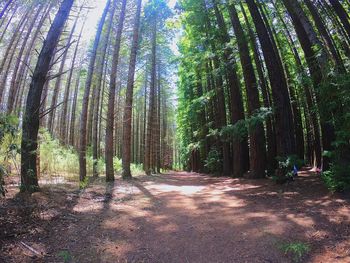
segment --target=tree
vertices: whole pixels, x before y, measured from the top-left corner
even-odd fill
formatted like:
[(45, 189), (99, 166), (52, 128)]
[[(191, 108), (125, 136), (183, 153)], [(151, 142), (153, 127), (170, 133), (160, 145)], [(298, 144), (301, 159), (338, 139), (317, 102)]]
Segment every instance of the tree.
[(254, 0), (247, 0), (247, 4), (251, 14), (261, 45), (266, 64), (268, 69), (268, 73), (271, 85), (272, 93), (274, 104), (274, 112), (276, 124), (275, 128), (276, 136), (277, 155), (281, 157), (285, 157), (289, 155), (295, 154), (295, 139), (293, 133), (293, 119), (290, 100), (287, 83), (280, 56), (276, 51), (274, 41), (269, 34), (265, 23)]
[(39, 113), (41, 94), (45, 83), (47, 79), (47, 74), (50, 68), (50, 62), (64, 26), (68, 18), (74, 0), (64, 0), (61, 4), (60, 9), (59, 9), (51, 26), (39, 56), (38, 60), (32, 79), (27, 99), (26, 108), (23, 120), (23, 129), (21, 147), (21, 190), (25, 192), (32, 192), (38, 190), (38, 183), (36, 162), (37, 160), (38, 136), (39, 122)]
[(85, 180), (86, 174), (86, 159), (87, 137), (87, 124), (89, 101), (90, 91), (92, 82), (93, 74), (95, 67), (95, 63), (97, 51), (99, 44), (103, 28), (108, 12), (112, 0), (108, 0), (107, 2), (100, 21), (97, 30), (94, 42), (93, 48), (92, 48), (88, 71), (83, 98), (83, 102), (81, 115), (80, 126), (80, 130), (79, 153), (79, 176), (81, 181)]
[(133, 100), (134, 80), (136, 61), (139, 39), (140, 22), (141, 8), (142, 0), (138, 0), (133, 32), (133, 37), (130, 56), (129, 68), (127, 86), (125, 102), (124, 110), (123, 123), (123, 143), (122, 164), (123, 168), (122, 175), (125, 179), (131, 178), (130, 164), (131, 154), (131, 134), (132, 116)]
[[(257, 82), (251, 58), (247, 40), (234, 5), (229, 5), (229, 11), (232, 24), (235, 32), (241, 60), (247, 95), (248, 105), (248, 110), (250, 117), (260, 109), (259, 93), (258, 90)], [(259, 122), (249, 127), (250, 151), (250, 171), (249, 178), (265, 178), (266, 161), (265, 138), (263, 123)]]
[[(108, 107), (107, 117), (106, 140), (106, 179), (109, 183), (109, 181), (114, 181), (113, 153), (113, 137), (114, 115), (114, 105), (116, 85), (116, 81), (118, 65), (120, 49), (122, 32), (124, 23), (126, 6), (126, 0), (122, 0), (122, 6), (119, 19), (118, 27), (116, 35), (116, 40), (113, 55), (111, 75), (110, 82), (109, 92)], [(140, 11), (139, 12), (139, 8), (136, 12), (136, 18), (135, 22), (137, 23)]]

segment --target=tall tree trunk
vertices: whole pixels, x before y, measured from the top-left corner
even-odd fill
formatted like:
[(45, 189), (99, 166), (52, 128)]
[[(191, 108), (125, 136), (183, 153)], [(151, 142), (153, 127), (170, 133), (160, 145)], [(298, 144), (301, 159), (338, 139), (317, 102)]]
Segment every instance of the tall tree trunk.
[[(57, 79), (55, 83), (53, 94), (51, 100), (51, 104), (49, 116), (48, 121), (48, 127), (51, 134), (54, 134), (55, 127), (56, 111), (59, 104), (58, 103), (59, 93), (61, 86), (63, 76), (66, 72), (64, 70), (66, 65), (66, 61), (68, 56), (69, 48), (70, 47), (78, 20), (78, 16), (77, 16), (66, 43), (66, 47), (65, 47), (58, 73), (58, 75)], [(59, 136), (59, 129), (56, 135)], [(62, 137), (61, 140), (62, 142)]]
[[(6, 24), (4, 28), (2, 30), (2, 26), (1, 24), (0, 30), (1, 28), (2, 32), (0, 36), (0, 43), (2, 43), (3, 39), (8, 28), (16, 14), (16, 12), (18, 8), (19, 7), (15, 6), (14, 10), (13, 10), (11, 15)], [(2, 23), (5, 21), (3, 19), (3, 22)]]
[[(84, 20), (83, 24), (80, 30), (73, 56), (71, 64), (71, 68), (69, 70), (69, 74), (67, 79), (63, 97), (63, 106), (62, 104), (63, 109), (62, 109), (60, 118), (61, 122), (60, 127), (60, 138), (62, 143), (67, 144), (68, 144), (69, 139), (67, 135), (67, 129), (68, 111), (69, 99), (71, 84), (73, 76), (74, 71), (76, 68), (75, 66), (80, 44), (81, 39), (82, 35), (85, 25), (86, 20)], [(84, 7), (82, 4), (78, 13), (78, 17)], [(73, 33), (75, 30), (76, 24), (78, 20), (76, 20), (72, 30)]]
[(153, 171), (153, 164), (154, 164), (152, 159), (153, 155), (152, 149), (154, 145), (152, 145), (153, 127), (155, 116), (155, 100), (156, 78), (157, 78), (156, 73), (156, 66), (157, 58), (156, 54), (157, 50), (157, 19), (154, 19), (153, 23), (152, 32), (152, 38), (151, 43), (152, 47), (151, 60), (151, 74), (150, 91), (149, 100), (148, 117), (146, 137), (145, 154), (145, 171), (147, 175), (151, 175)]
[[(93, 176), (97, 177), (98, 175), (97, 164), (98, 166), (98, 143), (99, 145), (98, 136), (98, 127), (100, 116), (99, 117), (100, 102), (101, 94), (102, 80), (102, 76), (104, 72), (104, 67), (106, 63), (106, 59), (108, 44), (110, 39), (110, 35), (114, 19), (115, 10), (116, 10), (117, 1), (114, 1), (112, 9), (110, 13), (110, 17), (102, 45), (100, 51), (101, 56), (98, 61), (97, 66), (96, 75), (97, 73), (96, 85), (94, 91), (94, 103), (91, 108), (93, 110), (92, 131), (92, 135), (93, 169)], [(101, 105), (102, 108), (102, 102)]]
[[(264, 107), (269, 108), (273, 108), (273, 102), (271, 96), (268, 82), (265, 70), (258, 46), (257, 40), (251, 26), (246, 13), (242, 4), (240, 2), (241, 9), (246, 23), (248, 28), (249, 38), (253, 51), (256, 68), (259, 78), (259, 85), (260, 85), (263, 97)], [(266, 122), (266, 131), (267, 153), (267, 169), (269, 175), (273, 174), (277, 166), (276, 153), (276, 141), (274, 123), (274, 119), (272, 116), (268, 116)]]
[(340, 20), (343, 25), (343, 26), (346, 31), (349, 38), (350, 38), (350, 21), (349, 23), (350, 18), (348, 12), (346, 12), (344, 8), (340, 2), (338, 1), (340, 0), (329, 0), (329, 1)]
[(340, 54), (339, 53), (330, 34), (329, 34), (327, 29), (317, 9), (311, 0), (305, 0), (305, 3), (310, 11), (316, 26), (318, 30), (322, 36), (330, 52), (335, 63), (335, 66), (339, 68), (341, 72), (345, 72), (346, 70)]
[(265, 25), (257, 6), (254, 0), (247, 0), (248, 7), (252, 16), (258, 36), (260, 41), (268, 71), (274, 103), (274, 112), (276, 123), (276, 137), (277, 155), (281, 157), (285, 157), (292, 154), (295, 154), (295, 139), (293, 133), (294, 124), (293, 123), (293, 118), (287, 83), (279, 54), (275, 52), (274, 46)]
[(116, 34), (116, 40), (113, 55), (111, 75), (110, 79), (109, 96), (108, 102), (107, 121), (106, 136), (105, 140), (106, 150), (106, 178), (107, 182), (114, 181), (113, 153), (113, 138), (114, 116), (114, 107), (116, 86), (118, 65), (121, 43), (122, 33), (124, 24), (126, 7), (126, 0), (123, 0), (120, 14), (118, 28)]
[[(298, 3), (290, 0), (283, 0), (284, 3), (292, 19), (299, 40), (303, 50), (305, 54), (305, 58), (308, 64), (316, 93), (317, 103), (324, 98), (320, 98), (319, 93), (319, 89), (322, 82), (326, 80), (328, 71), (327, 68), (327, 59), (324, 48), (312, 26), (310, 21), (308, 19)], [(320, 116), (321, 124), (322, 138), (323, 150), (330, 151), (331, 149), (331, 145), (335, 138), (334, 129), (333, 125), (325, 120), (322, 115)], [(327, 168), (328, 164), (327, 159), (323, 160), (321, 167)], [(315, 46), (322, 50), (321, 51), (320, 54), (316, 53)], [(313, 107), (317, 110), (317, 106)], [(319, 162), (316, 166), (320, 166)], [(315, 102), (314, 105), (317, 105)]]
[(78, 69), (76, 79), (74, 92), (72, 105), (70, 121), (69, 143), (70, 145), (75, 146), (76, 146), (75, 139), (76, 120), (76, 116), (77, 102), (80, 84), (80, 80), (82, 65), (83, 62), (81, 61)]
[(131, 178), (130, 164), (131, 150), (130, 151), (131, 143), (131, 139), (130, 135), (131, 131), (131, 124), (132, 116), (133, 100), (134, 78), (135, 73), (136, 59), (138, 47), (140, 20), (141, 8), (142, 0), (138, 0), (137, 4), (137, 8), (135, 21), (133, 35), (133, 41), (131, 49), (130, 61), (129, 65), (128, 80), (126, 93), (126, 97), (124, 110), (123, 125), (123, 142), (124, 148), (123, 146), (122, 160), (123, 170), (122, 172), (123, 178)]
[[(239, 121), (245, 119), (241, 92), (238, 77), (236, 73), (233, 52), (232, 48), (224, 48), (224, 52), (223, 59), (225, 63), (225, 76), (226, 74), (228, 88), (231, 96), (229, 103), (231, 115), (231, 121), (233, 125)], [(223, 142), (223, 174), (228, 176), (232, 172), (234, 177), (241, 177), (249, 168), (249, 151), (247, 141), (247, 136), (243, 134), (242, 138), (234, 138), (233, 142), (233, 169), (231, 169), (230, 164), (232, 165), (230, 161), (230, 150), (228, 142)], [(225, 103), (225, 95), (222, 80), (220, 82), (219, 75), (216, 79), (216, 84), (218, 91), (218, 102), (220, 129), (227, 125)], [(221, 42), (226, 46), (230, 41), (230, 40), (224, 19), (222, 15), (215, 4), (214, 9), (218, 26), (219, 26)], [(216, 58), (214, 58), (214, 69), (219, 70), (220, 66)], [(208, 17), (206, 18), (207, 28), (211, 27)], [(211, 46), (213, 53), (216, 49), (212, 41)]]
[[(38, 17), (44, 6), (43, 5), (39, 5), (35, 14), (27, 30), (27, 33), (25, 34), (23, 42), (22, 42), (20, 50), (17, 56), (17, 58), (13, 71), (11, 79), (8, 98), (7, 107), (7, 112), (8, 114), (12, 113), (13, 107), (13, 103), (15, 99), (16, 91), (15, 87), (16, 88), (15, 84), (17, 75), (22, 59), (23, 54), (25, 49), (27, 45), (27, 42), (33, 29)], [(40, 23), (37, 27), (41, 27)]]
[[(238, 45), (245, 83), (247, 95), (249, 116), (252, 116), (256, 111), (260, 109), (259, 93), (257, 87), (257, 82), (253, 66), (249, 52), (249, 48), (247, 40), (234, 5), (229, 5), (230, 16), (236, 37)], [(267, 175), (265, 174), (266, 166), (265, 134), (264, 130), (263, 123), (258, 123), (253, 126), (249, 127), (250, 155), (250, 173), (248, 174), (249, 178), (263, 178)]]
[(50, 66), (50, 62), (52, 58), (60, 36), (64, 26), (68, 18), (74, 0), (64, 0), (61, 5), (59, 10), (51, 26), (41, 51), (33, 75), (27, 99), (26, 109), (23, 121), (23, 130), (21, 146), (21, 191), (28, 192), (32, 192), (38, 190), (37, 166), (36, 165), (38, 144), (39, 114), (41, 95)]
[(111, 1), (112, 0), (108, 0), (102, 15), (96, 34), (94, 44), (92, 50), (88, 71), (83, 98), (82, 110), (81, 114), (80, 125), (80, 131), (79, 154), (79, 176), (81, 181), (85, 180), (86, 174), (86, 159), (87, 137), (87, 127), (88, 111), (90, 91), (92, 82), (93, 75), (95, 67), (95, 63), (97, 52), (98, 47), (100, 40), (103, 28), (110, 5)]
[(21, 92), (20, 91), (21, 87), (20, 83), (23, 78), (24, 73), (27, 68), (29, 64), (29, 58), (33, 50), (35, 43), (38, 39), (38, 35), (53, 6), (54, 5), (50, 4), (41, 18), (37, 25), (33, 35), (30, 41), (23, 59), (18, 58), (21, 64), (18, 70), (13, 72), (18, 72), (12, 76), (16, 79), (12, 79), (9, 93), (7, 107), (8, 105), (8, 113), (12, 113), (15, 108), (14, 105), (15, 105), (15, 101)]

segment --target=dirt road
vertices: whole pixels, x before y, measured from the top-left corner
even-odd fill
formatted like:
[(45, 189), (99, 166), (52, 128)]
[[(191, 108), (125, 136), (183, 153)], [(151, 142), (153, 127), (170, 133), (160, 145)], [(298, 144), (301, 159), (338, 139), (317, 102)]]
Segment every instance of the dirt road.
[(241, 179), (218, 178), (188, 173), (174, 173), (166, 175), (147, 177), (140, 177), (130, 182), (117, 181), (113, 184), (106, 185), (102, 179), (95, 182), (81, 193), (68, 185), (54, 186), (44, 190), (18, 206), (23, 197), (14, 196), (15, 190), (10, 190), (10, 196), (1, 203), (1, 213), (0, 228), (7, 230), (1, 236), (0, 262), (165, 262), (250, 262), (350, 262), (350, 204), (341, 196), (331, 195), (324, 187), (317, 176), (305, 172), (294, 182), (284, 186), (278, 186), (269, 180), (254, 181)]

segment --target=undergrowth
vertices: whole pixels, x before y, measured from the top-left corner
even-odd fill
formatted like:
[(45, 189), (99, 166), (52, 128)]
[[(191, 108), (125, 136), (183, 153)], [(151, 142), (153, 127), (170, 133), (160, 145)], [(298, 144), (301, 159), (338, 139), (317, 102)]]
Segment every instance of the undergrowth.
[(281, 245), (280, 248), (284, 253), (292, 256), (294, 262), (300, 262), (305, 255), (310, 251), (310, 247), (308, 244), (301, 242), (296, 241), (298, 242), (294, 242), (286, 243)]

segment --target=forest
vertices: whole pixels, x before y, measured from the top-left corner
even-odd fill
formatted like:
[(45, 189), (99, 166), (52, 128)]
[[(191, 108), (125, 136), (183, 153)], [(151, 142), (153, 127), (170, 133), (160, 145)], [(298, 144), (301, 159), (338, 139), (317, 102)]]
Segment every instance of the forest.
[(0, 262), (350, 262), (350, 0), (0, 0)]

